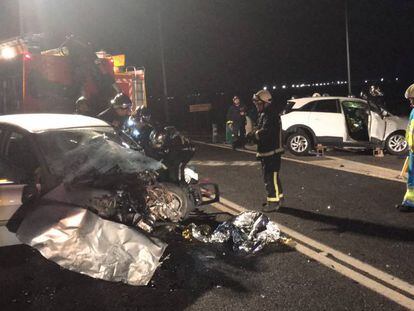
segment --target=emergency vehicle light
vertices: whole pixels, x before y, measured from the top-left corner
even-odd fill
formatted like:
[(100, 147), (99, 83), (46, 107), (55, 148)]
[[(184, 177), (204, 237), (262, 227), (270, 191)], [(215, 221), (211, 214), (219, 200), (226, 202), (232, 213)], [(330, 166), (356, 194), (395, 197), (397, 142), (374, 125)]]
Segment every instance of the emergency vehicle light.
[(17, 54), (15, 49), (11, 47), (5, 47), (1, 49), (1, 57), (5, 59), (11, 59), (15, 57), (16, 57)]

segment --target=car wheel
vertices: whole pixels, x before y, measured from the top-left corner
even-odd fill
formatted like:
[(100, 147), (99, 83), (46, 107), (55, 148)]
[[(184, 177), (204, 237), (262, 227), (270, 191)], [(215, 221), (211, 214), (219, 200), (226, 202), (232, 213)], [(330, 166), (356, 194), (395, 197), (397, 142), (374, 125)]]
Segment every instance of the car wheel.
[(179, 220), (177, 221), (183, 220), (187, 217), (190, 212), (190, 206), (189, 197), (187, 193), (180, 187), (174, 184), (170, 183), (163, 183), (166, 189), (172, 197), (173, 202), (172, 200), (173, 205), (174, 213), (178, 214), (178, 216)]
[(287, 140), (287, 146), (290, 152), (295, 155), (304, 155), (308, 154), (308, 153), (311, 148), (311, 140), (309, 136), (305, 133), (301, 132), (297, 132), (290, 135)]
[(402, 155), (406, 153), (408, 148), (408, 145), (403, 134), (398, 132), (390, 135), (387, 139), (385, 145), (387, 150), (390, 154), (397, 155)]

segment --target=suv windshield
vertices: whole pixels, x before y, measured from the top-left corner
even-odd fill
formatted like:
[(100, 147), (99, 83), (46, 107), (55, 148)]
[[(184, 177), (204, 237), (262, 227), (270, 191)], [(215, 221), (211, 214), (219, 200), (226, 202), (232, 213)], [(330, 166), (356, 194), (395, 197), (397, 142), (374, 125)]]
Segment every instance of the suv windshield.
[(70, 182), (79, 177), (92, 174), (121, 173), (132, 173), (142, 171), (148, 169), (153, 169), (157, 170), (161, 167), (160, 163), (147, 157), (137, 150), (138, 146), (130, 139), (125, 135), (119, 134), (110, 127), (97, 127), (93, 128), (76, 128), (47, 131), (37, 135), (37, 141), (43, 154), (50, 172), (54, 175), (61, 177), (63, 181)]

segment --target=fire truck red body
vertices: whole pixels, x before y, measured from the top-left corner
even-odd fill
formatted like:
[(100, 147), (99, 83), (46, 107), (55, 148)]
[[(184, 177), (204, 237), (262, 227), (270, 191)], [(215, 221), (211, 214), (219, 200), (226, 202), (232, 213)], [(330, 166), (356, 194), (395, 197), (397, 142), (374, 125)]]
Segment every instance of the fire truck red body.
[(93, 106), (93, 110), (96, 114), (108, 106), (110, 98), (118, 92), (122, 92), (131, 98), (135, 106), (146, 106), (145, 77), (145, 70), (132, 68), (121, 73), (120, 68), (114, 66), (113, 58), (109, 54), (95, 53), (86, 54), (74, 53), (76, 57), (72, 55), (70, 50), (64, 47), (52, 50), (32, 52), (24, 40), (17, 38), (11, 40), (0, 42), (0, 114), (43, 112), (73, 113), (75, 100), (81, 96), (85, 96)]

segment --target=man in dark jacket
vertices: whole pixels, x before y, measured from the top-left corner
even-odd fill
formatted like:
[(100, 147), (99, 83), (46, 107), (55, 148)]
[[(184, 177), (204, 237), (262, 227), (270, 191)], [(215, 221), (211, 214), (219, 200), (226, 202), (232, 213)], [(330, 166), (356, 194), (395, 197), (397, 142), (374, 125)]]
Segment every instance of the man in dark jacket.
[(281, 155), (283, 152), (281, 134), (281, 123), (279, 115), (272, 101), (270, 92), (266, 90), (262, 90), (253, 95), (253, 101), (258, 112), (258, 117), (257, 126), (247, 135), (247, 139), (257, 143), (257, 158), (261, 161), (264, 180), (267, 196), (267, 201), (262, 210), (265, 212), (271, 212), (279, 209), (283, 199), (283, 192), (279, 174), (281, 163)]
[(240, 98), (237, 96), (233, 96), (233, 104), (229, 108), (227, 114), (227, 124), (231, 124), (233, 140), (232, 141), (232, 146), (234, 150), (237, 147), (243, 147), (244, 145), (245, 134), (246, 116), (246, 110), (245, 106), (240, 104)]

